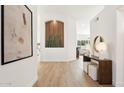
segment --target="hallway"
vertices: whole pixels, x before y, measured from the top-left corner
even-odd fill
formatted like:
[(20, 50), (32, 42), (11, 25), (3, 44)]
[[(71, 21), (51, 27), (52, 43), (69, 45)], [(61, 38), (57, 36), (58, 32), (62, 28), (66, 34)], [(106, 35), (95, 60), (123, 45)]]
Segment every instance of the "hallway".
[(41, 62), (38, 69), (38, 80), (34, 86), (34, 87), (38, 86), (36, 87), (103, 87), (101, 86), (106, 87), (111, 87), (111, 85), (100, 85), (95, 81), (92, 80), (87, 74), (83, 72), (83, 62), (80, 60), (76, 60), (78, 61), (68, 62), (57, 62), (59, 63), (55, 62)]

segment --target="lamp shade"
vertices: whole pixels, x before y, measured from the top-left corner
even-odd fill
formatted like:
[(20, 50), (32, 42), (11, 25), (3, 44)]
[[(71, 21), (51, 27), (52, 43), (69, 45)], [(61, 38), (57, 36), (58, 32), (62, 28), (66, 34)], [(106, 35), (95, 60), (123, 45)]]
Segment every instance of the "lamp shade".
[(97, 44), (96, 43), (96, 48), (99, 52), (104, 51), (107, 49), (107, 46), (105, 42), (101, 42)]

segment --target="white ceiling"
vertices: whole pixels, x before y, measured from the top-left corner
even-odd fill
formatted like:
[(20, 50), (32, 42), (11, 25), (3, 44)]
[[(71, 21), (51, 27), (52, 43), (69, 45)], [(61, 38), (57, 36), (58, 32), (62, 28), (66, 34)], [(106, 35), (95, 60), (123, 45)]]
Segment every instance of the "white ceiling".
[(43, 5), (39, 6), (46, 12), (49, 13), (54, 13), (52, 12), (57, 13), (70, 16), (74, 17), (76, 20), (81, 20), (86, 22), (93, 18), (96, 14), (100, 12), (104, 7), (103, 5)]
[(45, 12), (50, 13), (55, 13), (63, 15), (66, 15), (74, 18), (77, 22), (77, 24), (82, 25), (84, 26), (82, 28), (86, 29), (85, 30), (85, 31), (82, 31), (81, 30), (77, 33), (82, 33), (83, 35), (83, 32), (86, 34), (87, 33), (87, 34), (90, 32), (87, 32), (89, 31), (85, 32), (86, 30), (89, 24), (89, 21), (101, 11), (104, 7), (103, 5), (43, 5), (39, 7)]

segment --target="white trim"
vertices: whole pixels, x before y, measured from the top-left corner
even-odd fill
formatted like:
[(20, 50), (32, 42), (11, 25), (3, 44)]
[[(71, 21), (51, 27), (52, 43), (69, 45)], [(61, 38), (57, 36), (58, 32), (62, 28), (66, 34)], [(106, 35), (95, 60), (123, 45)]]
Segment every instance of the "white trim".
[(116, 82), (115, 85), (115, 87), (124, 87), (124, 82)]

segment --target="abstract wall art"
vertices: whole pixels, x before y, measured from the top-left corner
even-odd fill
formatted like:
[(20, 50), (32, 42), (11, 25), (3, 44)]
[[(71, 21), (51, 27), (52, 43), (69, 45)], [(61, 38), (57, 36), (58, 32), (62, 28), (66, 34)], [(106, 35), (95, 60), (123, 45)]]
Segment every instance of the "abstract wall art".
[(60, 21), (56, 20), (51, 20), (53, 21), (47, 21), (45, 24), (45, 30), (46, 28), (45, 37), (45, 47), (48, 48), (55, 48), (64, 47), (64, 23)]
[(2, 5), (1, 8), (1, 38), (2, 36), (1, 45), (1, 49), (2, 53), (1, 60), (2, 65), (17, 61), (23, 59), (33, 56), (33, 47), (32, 26), (32, 11), (25, 5)]

